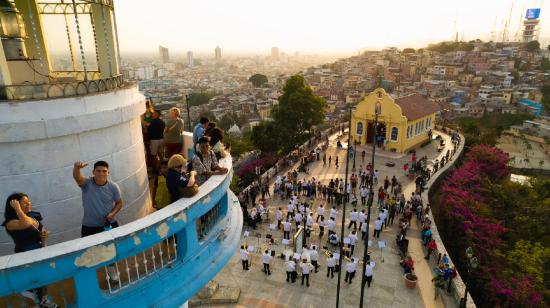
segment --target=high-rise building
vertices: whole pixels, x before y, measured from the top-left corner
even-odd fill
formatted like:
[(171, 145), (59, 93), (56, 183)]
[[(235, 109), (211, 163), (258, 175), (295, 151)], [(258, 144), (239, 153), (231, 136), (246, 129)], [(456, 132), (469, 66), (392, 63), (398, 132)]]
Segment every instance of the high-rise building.
[(271, 59), (275, 61), (278, 61), (280, 57), (279, 55), (279, 51), (278, 47), (272, 47), (271, 50)]
[(522, 32), (522, 36), (523, 42), (529, 42), (534, 40), (538, 40), (540, 25), (540, 8), (535, 8), (531, 9), (528, 9), (526, 12), (525, 18), (523, 22), (524, 27)]
[(168, 63), (170, 61), (169, 56), (169, 52), (168, 48), (161, 46), (159, 46), (159, 57), (162, 64)]
[(218, 45), (215, 49), (215, 59), (217, 62), (221, 61), (221, 49)]
[(187, 54), (187, 61), (188, 67), (193, 67), (194, 65), (193, 53), (192, 51), (188, 51)]

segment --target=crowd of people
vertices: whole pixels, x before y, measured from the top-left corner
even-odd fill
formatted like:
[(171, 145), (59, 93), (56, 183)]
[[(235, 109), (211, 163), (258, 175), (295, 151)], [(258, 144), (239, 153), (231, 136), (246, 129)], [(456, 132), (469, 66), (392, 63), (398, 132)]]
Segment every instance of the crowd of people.
[[(405, 273), (414, 273), (414, 261), (408, 251), (408, 242), (407, 235), (413, 219), (417, 220), (426, 254), (425, 260), (435, 259), (437, 265), (435, 273), (434, 285), (442, 280), (448, 290), (456, 271), (449, 264), (447, 256), (434, 255), (437, 245), (431, 234), (430, 206), (422, 202), (422, 194), (429, 178), (440, 166), (430, 166), (425, 156), (416, 160), (416, 153), (412, 152), (410, 163), (404, 167), (406, 175), (414, 174), (413, 182), (415, 189), (409, 197), (405, 196), (402, 184), (395, 175), (381, 179), (379, 171), (372, 168), (371, 164), (360, 165), (357, 171), (351, 174), (347, 186), (343, 178), (336, 177), (323, 181), (310, 174), (300, 178), (298, 170), (292, 170), (283, 175), (277, 176), (270, 192), (271, 200), (262, 195), (258, 203), (248, 202), (250, 197), (243, 194), (239, 196), (248, 220), (244, 220), (251, 227), (256, 228), (258, 223), (270, 223), (268, 202), (286, 202), (286, 207), (274, 207), (276, 223), (273, 232), (282, 232), (282, 240), (292, 240), (298, 228), (303, 227), (305, 237), (318, 244), (303, 247), (309, 256), (298, 259), (288, 258), (284, 263), (288, 283), (294, 283), (300, 270), (303, 281), (309, 286), (310, 274), (316, 272), (323, 259), (327, 269), (326, 278), (333, 278), (335, 269), (340, 270), (339, 260), (334, 255), (342, 246), (346, 263), (341, 269), (345, 275), (345, 282), (352, 284), (360, 259), (355, 256), (357, 244), (365, 239), (367, 232), (366, 218), (369, 205), (375, 214), (371, 221), (373, 228), (373, 238), (378, 240), (385, 229), (394, 225), (396, 238), (395, 243), (401, 254), (401, 265)], [(341, 204), (347, 200), (351, 206), (350, 212), (346, 214), (347, 231), (342, 243), (336, 222), (342, 210)], [(364, 283), (371, 286), (376, 263), (371, 260), (369, 251)], [(272, 251), (266, 250), (262, 255), (262, 262), (267, 275), (271, 275)], [(333, 159), (323, 151), (317, 155), (323, 162), (324, 169)], [(241, 247), (241, 258), (245, 263), (250, 259), (245, 247)], [(445, 159), (445, 163), (451, 160), (454, 153), (453, 149)], [(320, 252), (324, 252), (327, 258), (319, 258)], [(249, 270), (248, 264), (242, 269)], [(373, 192), (370, 187), (378, 187)], [(248, 210), (249, 203), (253, 207)]]
[[(203, 116), (194, 127), (192, 141), (193, 143), (191, 153), (186, 152), (183, 143), (184, 122), (181, 116), (181, 111), (176, 107), (171, 108), (167, 119), (162, 118), (161, 112), (154, 110), (153, 106), (148, 100), (146, 111), (142, 116), (142, 128), (149, 176), (152, 180), (152, 192), (153, 208), (160, 209), (182, 198), (191, 197), (198, 193), (198, 188), (212, 175), (226, 174), (228, 170), (218, 164), (218, 160), (227, 156), (230, 150), (230, 145), (224, 142), (224, 131), (215, 124)], [(191, 156), (190, 160), (186, 160), (186, 156)]]

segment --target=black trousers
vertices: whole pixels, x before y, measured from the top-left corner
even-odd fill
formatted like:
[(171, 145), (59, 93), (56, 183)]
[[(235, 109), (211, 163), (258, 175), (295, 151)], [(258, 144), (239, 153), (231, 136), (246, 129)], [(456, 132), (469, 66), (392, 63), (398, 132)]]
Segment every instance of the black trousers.
[(357, 229), (357, 222), (355, 221), (350, 221), (350, 223), (348, 225), (348, 229), (351, 228), (352, 224), (354, 227), (354, 229)]
[(290, 231), (284, 231), (283, 236), (284, 239), (290, 239)]
[(381, 230), (376, 230), (375, 228), (374, 232), (373, 237), (379, 238), (380, 236)]
[[(84, 237), (96, 234), (105, 231), (105, 226), (101, 226), (97, 227), (93, 226), (88, 226), (82, 225), (81, 232), (81, 237)], [(115, 228), (119, 226), (118, 224), (119, 223), (115, 221), (110, 223), (111, 228)]]
[(314, 267), (316, 273), (317, 271), (318, 273), (318, 261), (316, 260), (312, 260), (311, 262)]
[(306, 280), (306, 284), (309, 288), (309, 274), (302, 274), (301, 283), (302, 286), (304, 283), (304, 279)]
[(351, 273), (346, 271), (345, 282), (348, 282), (348, 278), (349, 280), (349, 284), (353, 283), (352, 282), (353, 277), (354, 279), (355, 273), (356, 272), (351, 272)]
[(287, 271), (286, 274), (286, 282), (292, 282), (290, 281), (294, 282), (295, 280), (293, 278), (292, 272)]
[(271, 274), (270, 271), (270, 267), (269, 263), (265, 263), (263, 264), (264, 266), (264, 272), (266, 275), (270, 275)]
[(329, 277), (329, 273), (331, 276), (331, 278), (334, 278), (334, 267), (327, 267), (327, 273), (326, 277)]
[(365, 276), (365, 280), (363, 282), (363, 288), (365, 283), (366, 283), (368, 288), (369, 287), (370, 287), (373, 277), (371, 276)]
[(351, 251), (351, 255), (353, 255), (354, 251), (355, 245), (348, 244), (348, 249), (349, 247)]
[(249, 261), (247, 260), (242, 260), (243, 271), (244, 270), (248, 270), (249, 268)]

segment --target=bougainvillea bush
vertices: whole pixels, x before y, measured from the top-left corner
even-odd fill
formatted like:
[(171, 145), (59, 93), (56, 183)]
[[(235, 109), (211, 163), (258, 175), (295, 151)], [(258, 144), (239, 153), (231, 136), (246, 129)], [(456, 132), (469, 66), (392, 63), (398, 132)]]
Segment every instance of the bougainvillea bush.
[(465, 249), (471, 246), (480, 263), (479, 267), (472, 271), (471, 290), (477, 305), (481, 307), (546, 307), (549, 301), (549, 268), (550, 249), (548, 245), (550, 238), (550, 204), (548, 197), (549, 179), (533, 179), (530, 186), (510, 182), (507, 164), (509, 158), (506, 153), (494, 147), (486, 145), (476, 145), (466, 155), (464, 163), (453, 172), (445, 181), (436, 198), (436, 222), (447, 247), (463, 278), (467, 276)]

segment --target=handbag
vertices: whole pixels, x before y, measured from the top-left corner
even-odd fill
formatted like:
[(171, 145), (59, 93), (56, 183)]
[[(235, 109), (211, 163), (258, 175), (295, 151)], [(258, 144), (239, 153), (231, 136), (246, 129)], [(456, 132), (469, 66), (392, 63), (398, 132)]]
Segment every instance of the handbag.
[(185, 198), (190, 198), (194, 196), (199, 192), (199, 188), (197, 184), (192, 185), (194, 186), (182, 187), (179, 188), (180, 196), (180, 197)]

